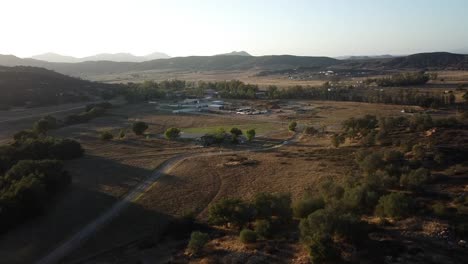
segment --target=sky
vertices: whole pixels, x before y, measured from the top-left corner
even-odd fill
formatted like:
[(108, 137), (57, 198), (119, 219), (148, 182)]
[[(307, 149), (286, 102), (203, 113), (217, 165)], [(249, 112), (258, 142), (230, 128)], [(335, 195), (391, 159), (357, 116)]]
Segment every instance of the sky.
[(468, 50), (468, 1), (460, 0), (269, 0), (126, 0), (0, 0), (0, 54), (11, 54), (24, 57), (50, 52), (80, 57), (101, 53), (129, 52), (139, 56), (157, 51), (166, 53), (172, 56), (209, 55), (244, 50), (254, 55), (286, 54), (310, 56), (332, 56), (393, 54), (398, 55), (432, 51), (449, 51)]

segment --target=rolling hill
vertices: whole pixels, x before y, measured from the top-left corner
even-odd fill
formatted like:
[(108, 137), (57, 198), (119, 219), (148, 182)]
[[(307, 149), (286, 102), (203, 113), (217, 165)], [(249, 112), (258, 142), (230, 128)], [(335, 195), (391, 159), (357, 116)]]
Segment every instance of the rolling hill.
[(49, 70), (41, 68), (25, 66), (8, 67), (0, 66), (0, 105), (4, 106), (38, 106), (86, 100), (91, 97), (98, 96), (105, 90), (115, 86), (113, 85), (98, 83), (71, 77)]
[(154, 70), (169, 71), (214, 71), (218, 70), (229, 71), (256, 70), (260, 71), (294, 69), (300, 67), (318, 69), (337, 68), (360, 69), (383, 69), (387, 70), (406, 69), (420, 70), (427, 69), (468, 69), (468, 55), (440, 52), (434, 53), (423, 53), (400, 57), (351, 60), (340, 60), (328, 57), (318, 57), (283, 55), (257, 56), (233, 55), (199, 56), (179, 57), (138, 62), (89, 61), (76, 63), (55, 63), (32, 59), (23, 59), (10, 55), (0, 55), (0, 65), (9, 66), (30, 66), (41, 67), (68, 75), (85, 78), (108, 74), (135, 73)]

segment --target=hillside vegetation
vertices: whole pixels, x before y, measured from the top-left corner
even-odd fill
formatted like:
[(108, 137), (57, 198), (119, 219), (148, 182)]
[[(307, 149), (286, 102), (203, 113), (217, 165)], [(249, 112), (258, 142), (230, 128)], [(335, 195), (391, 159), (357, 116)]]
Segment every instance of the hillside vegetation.
[(55, 104), (88, 100), (95, 96), (99, 96), (108, 89), (115, 87), (107, 84), (101, 84), (71, 77), (41, 68), (20, 66), (14, 67), (0, 67), (0, 92), (2, 95), (0, 98), (0, 104), (4, 109), (13, 106), (38, 106)]

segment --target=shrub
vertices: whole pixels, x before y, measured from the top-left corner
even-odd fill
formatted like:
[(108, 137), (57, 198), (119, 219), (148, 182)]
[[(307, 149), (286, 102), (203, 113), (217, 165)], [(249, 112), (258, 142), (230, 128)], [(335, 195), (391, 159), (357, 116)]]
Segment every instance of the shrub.
[(411, 202), (410, 198), (405, 195), (401, 193), (394, 192), (384, 196), (380, 197), (380, 198), (376, 207), (376, 215), (383, 217), (402, 218), (410, 214), (411, 206)]
[(178, 138), (180, 135), (180, 131), (181, 133), (180, 129), (173, 127), (169, 128), (165, 131), (165, 137), (168, 139), (172, 140)]
[(321, 236), (315, 238), (309, 242), (307, 246), (309, 253), (311, 263), (314, 264), (329, 263), (327, 262), (335, 263), (339, 259), (339, 255), (332, 240), (329, 236)]
[(135, 134), (138, 135), (143, 135), (144, 132), (148, 129), (148, 125), (144, 122), (140, 121), (133, 123), (132, 129)]
[(366, 134), (368, 135), (363, 136), (360, 141), (361, 145), (366, 146), (371, 146), (375, 145), (376, 139), (376, 134), (377, 134), (374, 129), (370, 132)]
[(246, 131), (246, 136), (249, 142), (253, 140), (256, 134), (256, 133), (255, 129), (250, 129)]
[(342, 134), (333, 134), (331, 138), (331, 142), (334, 147), (336, 148), (340, 147), (338, 146), (342, 144), (345, 142), (345, 136)]
[(109, 131), (102, 131), (100, 134), (100, 139), (103, 140), (112, 140), (114, 138), (113, 134)]
[(409, 126), (412, 131), (423, 131), (428, 129), (432, 127), (433, 125), (433, 121), (431, 116), (427, 114), (418, 114), (412, 116), (409, 122)]
[(46, 116), (42, 118), (34, 123), (33, 127), (33, 131), (39, 134), (43, 135), (47, 133), (47, 131), (54, 129), (55, 129), (59, 126), (58, 125), (57, 119), (51, 116)]
[(382, 168), (385, 164), (382, 159), (383, 159), (382, 155), (379, 153), (373, 153), (364, 157), (360, 162), (358, 160), (358, 163), (362, 171), (366, 173), (374, 173), (378, 170)]
[(431, 180), (431, 176), (430, 171), (424, 168), (418, 168), (418, 169), (410, 171), (409, 173), (405, 174), (402, 175), (400, 179), (400, 185), (407, 188), (412, 189), (419, 189), (425, 184), (429, 183)]
[(323, 198), (305, 198), (295, 203), (292, 208), (294, 217), (299, 218), (304, 218), (308, 216), (310, 214), (319, 209), (323, 209), (325, 205)]
[(370, 115), (365, 115), (364, 117), (360, 118), (351, 118), (347, 120), (345, 120), (342, 124), (342, 126), (344, 130), (349, 137), (354, 138), (358, 136), (360, 136), (364, 137), (376, 128), (378, 123), (376, 116)]
[(191, 253), (196, 255), (200, 254), (203, 249), (204, 246), (208, 243), (209, 239), (209, 238), (208, 234), (200, 232), (201, 231), (195, 231), (191, 233), (191, 237), (188, 245), (188, 249)]
[(46, 134), (49, 129), (47, 120), (41, 119), (34, 123), (33, 127), (33, 131), (34, 131), (38, 134), (42, 135)]
[(238, 136), (242, 135), (242, 130), (238, 128), (234, 127), (230, 130), (230, 132), (234, 137), (238, 137)]
[(355, 186), (346, 188), (343, 197), (342, 202), (346, 207), (348, 209), (353, 212), (365, 212), (373, 209), (377, 203), (379, 196), (375, 191), (371, 190), (368, 186), (364, 185), (359, 185)]
[(119, 132), (119, 138), (122, 139), (126, 137), (126, 130), (125, 129), (121, 129)]
[(20, 142), (24, 141), (28, 139), (37, 139), (38, 137), (38, 135), (32, 130), (22, 130), (16, 133), (15, 133), (13, 137), (16, 142)]
[(318, 133), (319, 131), (315, 128), (313, 126), (309, 126), (305, 128), (303, 133), (309, 135), (314, 135)]
[(255, 221), (255, 233), (259, 235), (260, 237), (264, 238), (268, 238), (271, 236), (272, 230), (271, 224), (268, 220), (264, 220), (260, 219)]
[(63, 162), (56, 160), (21, 160), (16, 164), (5, 174), (4, 179), (8, 182), (12, 182), (17, 181), (24, 177), (33, 175), (41, 181), (45, 185), (48, 192), (54, 192), (67, 185), (71, 182), (71, 178), (63, 169)]
[(30, 139), (25, 141), (18, 145), (16, 149), (17, 153), (17, 160), (26, 159), (32, 159), (36, 160), (41, 159), (56, 159), (65, 160), (77, 158), (82, 156), (84, 152), (81, 146), (81, 144), (74, 140), (68, 139), (58, 139), (50, 137), (38, 139)]
[(319, 183), (318, 190), (319, 188), (319, 193), (326, 203), (334, 202), (335, 201), (340, 200), (343, 196), (344, 192), (344, 188), (331, 179), (327, 179)]
[(255, 208), (257, 213), (257, 217), (261, 219), (268, 219), (272, 217), (277, 217), (278, 220), (282, 222), (290, 222), (292, 215), (291, 202), (291, 198), (290, 194), (280, 194), (262, 193), (258, 193), (255, 197), (253, 204)]
[(257, 234), (256, 232), (249, 229), (243, 229), (240, 233), (240, 241), (245, 244), (254, 243), (256, 242), (257, 238)]
[(436, 216), (442, 217), (446, 215), (447, 211), (447, 209), (445, 205), (441, 202), (438, 202), (432, 205), (432, 210)]
[(241, 228), (253, 219), (254, 215), (254, 210), (247, 204), (239, 199), (225, 198), (216, 203), (210, 207), (208, 212), (209, 216), (209, 222), (215, 225), (226, 225), (231, 224), (240, 228)]
[(297, 123), (296, 121), (291, 121), (293, 122), (290, 122), (288, 127), (290, 131), (296, 131)]
[(426, 154), (426, 149), (424, 145), (420, 143), (419, 144), (413, 145), (412, 149), (412, 153), (414, 158), (420, 160), (424, 159)]
[(70, 176), (63, 170), (63, 166), (60, 161), (52, 160), (32, 161), (34, 160), (22, 160), (16, 164), (6, 173), (4, 177), (0, 177), (0, 232), (7, 230), (11, 227), (42, 212), (50, 198), (50, 196), (69, 184), (71, 180)]

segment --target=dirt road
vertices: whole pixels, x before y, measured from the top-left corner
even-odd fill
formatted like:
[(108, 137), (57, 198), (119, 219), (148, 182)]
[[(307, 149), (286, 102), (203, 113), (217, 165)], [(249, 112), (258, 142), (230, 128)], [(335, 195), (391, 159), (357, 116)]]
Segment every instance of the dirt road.
[(279, 148), (290, 143), (292, 141), (296, 139), (299, 134), (297, 132), (292, 138), (272, 147), (262, 148), (255, 148), (244, 150), (220, 152), (220, 151), (204, 153), (186, 154), (182, 154), (171, 158), (167, 160), (149, 177), (140, 183), (119, 201), (93, 221), (87, 225), (77, 233), (67, 240), (60, 246), (38, 261), (37, 264), (47, 264), (58, 263), (63, 258), (69, 254), (83, 243), (93, 234), (107, 223), (119, 215), (119, 213), (132, 203), (137, 200), (147, 192), (157, 181), (163, 174), (167, 174), (181, 162), (188, 158), (213, 156), (220, 155), (228, 155), (237, 153), (257, 151), (262, 151)]

